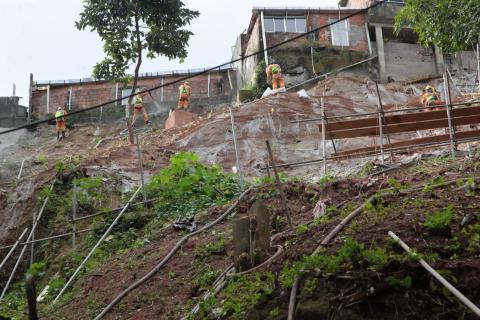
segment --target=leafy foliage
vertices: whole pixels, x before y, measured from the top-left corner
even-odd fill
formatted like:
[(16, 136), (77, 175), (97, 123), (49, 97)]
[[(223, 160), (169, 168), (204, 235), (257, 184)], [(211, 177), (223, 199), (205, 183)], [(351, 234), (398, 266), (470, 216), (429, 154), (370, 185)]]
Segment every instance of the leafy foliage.
[(93, 76), (97, 79), (119, 80), (126, 77), (126, 72), (131, 62), (141, 62), (142, 51), (146, 50), (147, 58), (153, 58), (159, 55), (163, 55), (170, 59), (187, 57), (187, 44), (190, 37), (193, 33), (183, 28), (195, 18), (199, 16), (198, 12), (185, 8), (183, 2), (179, 0), (168, 1), (162, 0), (120, 0), (116, 1), (104, 0), (84, 0), (84, 9), (75, 25), (80, 31), (89, 27), (93, 31), (97, 32), (104, 44), (104, 49), (106, 56), (103, 61), (96, 64), (93, 71)]
[(443, 210), (439, 212), (434, 213), (428, 216), (423, 224), (424, 227), (430, 230), (437, 231), (439, 231), (446, 230), (449, 226), (452, 220), (453, 216), (453, 211), (454, 207), (453, 205), (449, 205), (448, 207)]
[(212, 311), (219, 317), (238, 320), (244, 319), (248, 310), (266, 300), (268, 296), (272, 293), (275, 286), (275, 278), (272, 273), (268, 272), (263, 274), (249, 274), (241, 275), (231, 279), (224, 290), (220, 293), (221, 298), (220, 302), (213, 300), (201, 303), (197, 318), (202, 319), (208, 318), (208, 314)]
[(480, 25), (477, 20), (480, 15), (480, 2), (477, 0), (463, 0), (459, 1), (443, 0), (407, 0), (405, 7), (400, 10), (395, 19), (395, 30), (398, 33), (404, 25), (411, 25), (413, 29), (418, 35), (420, 44), (426, 47), (436, 45), (441, 48), (444, 53), (452, 53), (469, 48), (472, 44), (477, 43), (480, 32)]
[[(300, 260), (293, 262), (293, 264), (286, 264), (280, 273), (279, 280), (283, 287), (290, 289), (293, 285), (295, 277), (303, 274), (307, 274), (319, 270), (328, 274), (333, 274), (339, 272), (342, 268), (357, 266), (366, 261), (374, 271), (379, 271), (386, 266), (392, 259), (383, 248), (365, 249), (365, 245), (356, 241), (352, 237), (347, 237), (344, 243), (336, 255), (319, 254), (314, 256), (305, 256)], [(310, 282), (308, 285), (311, 286)]]
[(151, 178), (151, 182), (146, 187), (151, 198), (160, 198), (156, 203), (155, 209), (163, 218), (193, 216), (201, 210), (210, 206), (223, 204), (232, 199), (239, 190), (239, 185), (236, 176), (224, 173), (218, 165), (207, 166), (201, 163), (196, 155), (189, 152), (177, 154), (170, 159), (170, 165)]

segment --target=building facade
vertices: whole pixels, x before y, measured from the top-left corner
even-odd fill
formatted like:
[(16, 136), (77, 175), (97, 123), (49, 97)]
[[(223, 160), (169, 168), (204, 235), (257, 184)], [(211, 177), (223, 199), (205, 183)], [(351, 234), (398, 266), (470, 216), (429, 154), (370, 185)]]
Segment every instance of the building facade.
[[(233, 60), (243, 59), (233, 65), (237, 72), (237, 82), (240, 87), (250, 87), (255, 81), (255, 74), (262, 60), (267, 64), (274, 62), (280, 64), (286, 76), (286, 86), (290, 85), (309, 78), (315, 75), (327, 72), (340, 65), (345, 65), (351, 62), (356, 62), (369, 55), (369, 47), (366, 29), (365, 15), (356, 15), (337, 24), (333, 24), (327, 27), (321, 28), (357, 11), (350, 8), (271, 8), (264, 8), (254, 7), (249, 25), (245, 33), (238, 37), (233, 50)], [(272, 47), (294, 37), (298, 37), (294, 41), (271, 50), (267, 50), (259, 55), (251, 55), (259, 50)], [(316, 30), (308, 35), (302, 37), (301, 34)]]
[[(64, 107), (68, 110), (80, 110), (107, 102), (117, 100), (104, 108), (77, 115), (87, 121), (117, 119), (123, 117), (128, 98), (131, 93), (131, 85), (126, 85), (104, 81), (96, 81), (89, 78), (87, 79), (52, 81), (33, 81), (31, 89), (31, 107), (35, 118), (44, 118), (52, 115), (58, 107)], [(235, 75), (231, 68), (221, 68), (221, 69), (198, 75), (188, 80), (192, 89), (191, 103), (193, 109), (200, 111), (211, 106), (231, 102), (236, 91)], [(144, 98), (144, 103), (149, 114), (166, 114), (170, 108), (176, 107), (178, 99), (180, 83), (169, 85), (169, 83), (177, 81), (188, 75), (203, 71), (203, 69), (196, 70), (141, 74), (137, 86), (146, 89), (164, 85), (164, 87), (152, 91), (151, 95)]]

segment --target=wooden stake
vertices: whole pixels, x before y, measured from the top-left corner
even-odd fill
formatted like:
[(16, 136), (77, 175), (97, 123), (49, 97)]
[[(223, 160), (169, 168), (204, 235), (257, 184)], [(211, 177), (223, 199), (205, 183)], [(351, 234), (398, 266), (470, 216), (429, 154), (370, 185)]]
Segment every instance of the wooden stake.
[(269, 141), (267, 139), (266, 141), (267, 148), (270, 158), (270, 159), (274, 173), (277, 184), (278, 189), (281, 197), (284, 209), (285, 214), (287, 218), (288, 224), (290, 229), (293, 230), (293, 226), (290, 214), (287, 203), (287, 200), (282, 188), (282, 187), (278, 173), (273, 156)]

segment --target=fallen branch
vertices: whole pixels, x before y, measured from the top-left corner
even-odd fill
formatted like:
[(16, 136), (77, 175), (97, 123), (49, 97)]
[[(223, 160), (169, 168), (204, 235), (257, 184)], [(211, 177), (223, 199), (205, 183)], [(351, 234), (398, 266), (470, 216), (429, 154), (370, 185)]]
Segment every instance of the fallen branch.
[(102, 310), (102, 312), (95, 317), (95, 320), (101, 319), (104, 316), (118, 303), (129, 293), (152, 277), (156, 273), (165, 265), (188, 239), (209, 229), (223, 220), (234, 211), (237, 206), (242, 199), (250, 192), (251, 188), (250, 188), (243, 192), (240, 196), (222, 215), (212, 222), (208, 224), (202, 228), (192, 233), (188, 234), (181, 238), (167, 255), (163, 258), (161, 262), (145, 275), (127, 288), (123, 291), (109, 304)]
[(275, 254), (273, 255), (268, 259), (259, 265), (247, 270), (236, 274), (240, 275), (247, 274), (249, 273), (258, 271), (264, 268), (269, 265), (282, 254), (284, 250), (282, 246), (278, 245), (276, 245), (277, 250)]
[[(478, 316), (480, 316), (480, 309), (474, 304), (443, 277), (435, 270), (423, 259), (418, 259), (419, 263), (434, 277), (443, 285), (454, 295), (463, 303), (473, 312)], [(411, 253), (410, 247), (399, 238), (396, 234), (389, 230), (388, 235), (396, 241), (406, 252)]]

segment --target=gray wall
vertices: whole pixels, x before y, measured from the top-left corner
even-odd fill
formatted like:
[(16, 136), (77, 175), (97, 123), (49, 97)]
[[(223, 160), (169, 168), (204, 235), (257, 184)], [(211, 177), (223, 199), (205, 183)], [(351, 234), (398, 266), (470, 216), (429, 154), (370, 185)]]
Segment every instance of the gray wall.
[(8, 128), (12, 127), (19, 126), (26, 123), (27, 119), (27, 108), (19, 105), (19, 97), (0, 97), (0, 127), (4, 127)]
[(421, 47), (421, 45), (389, 41), (384, 44), (385, 51), (386, 71), (386, 76), (391, 78), (396, 81), (403, 81), (426, 77), (435, 76), (437, 72), (435, 57), (433, 50)]

